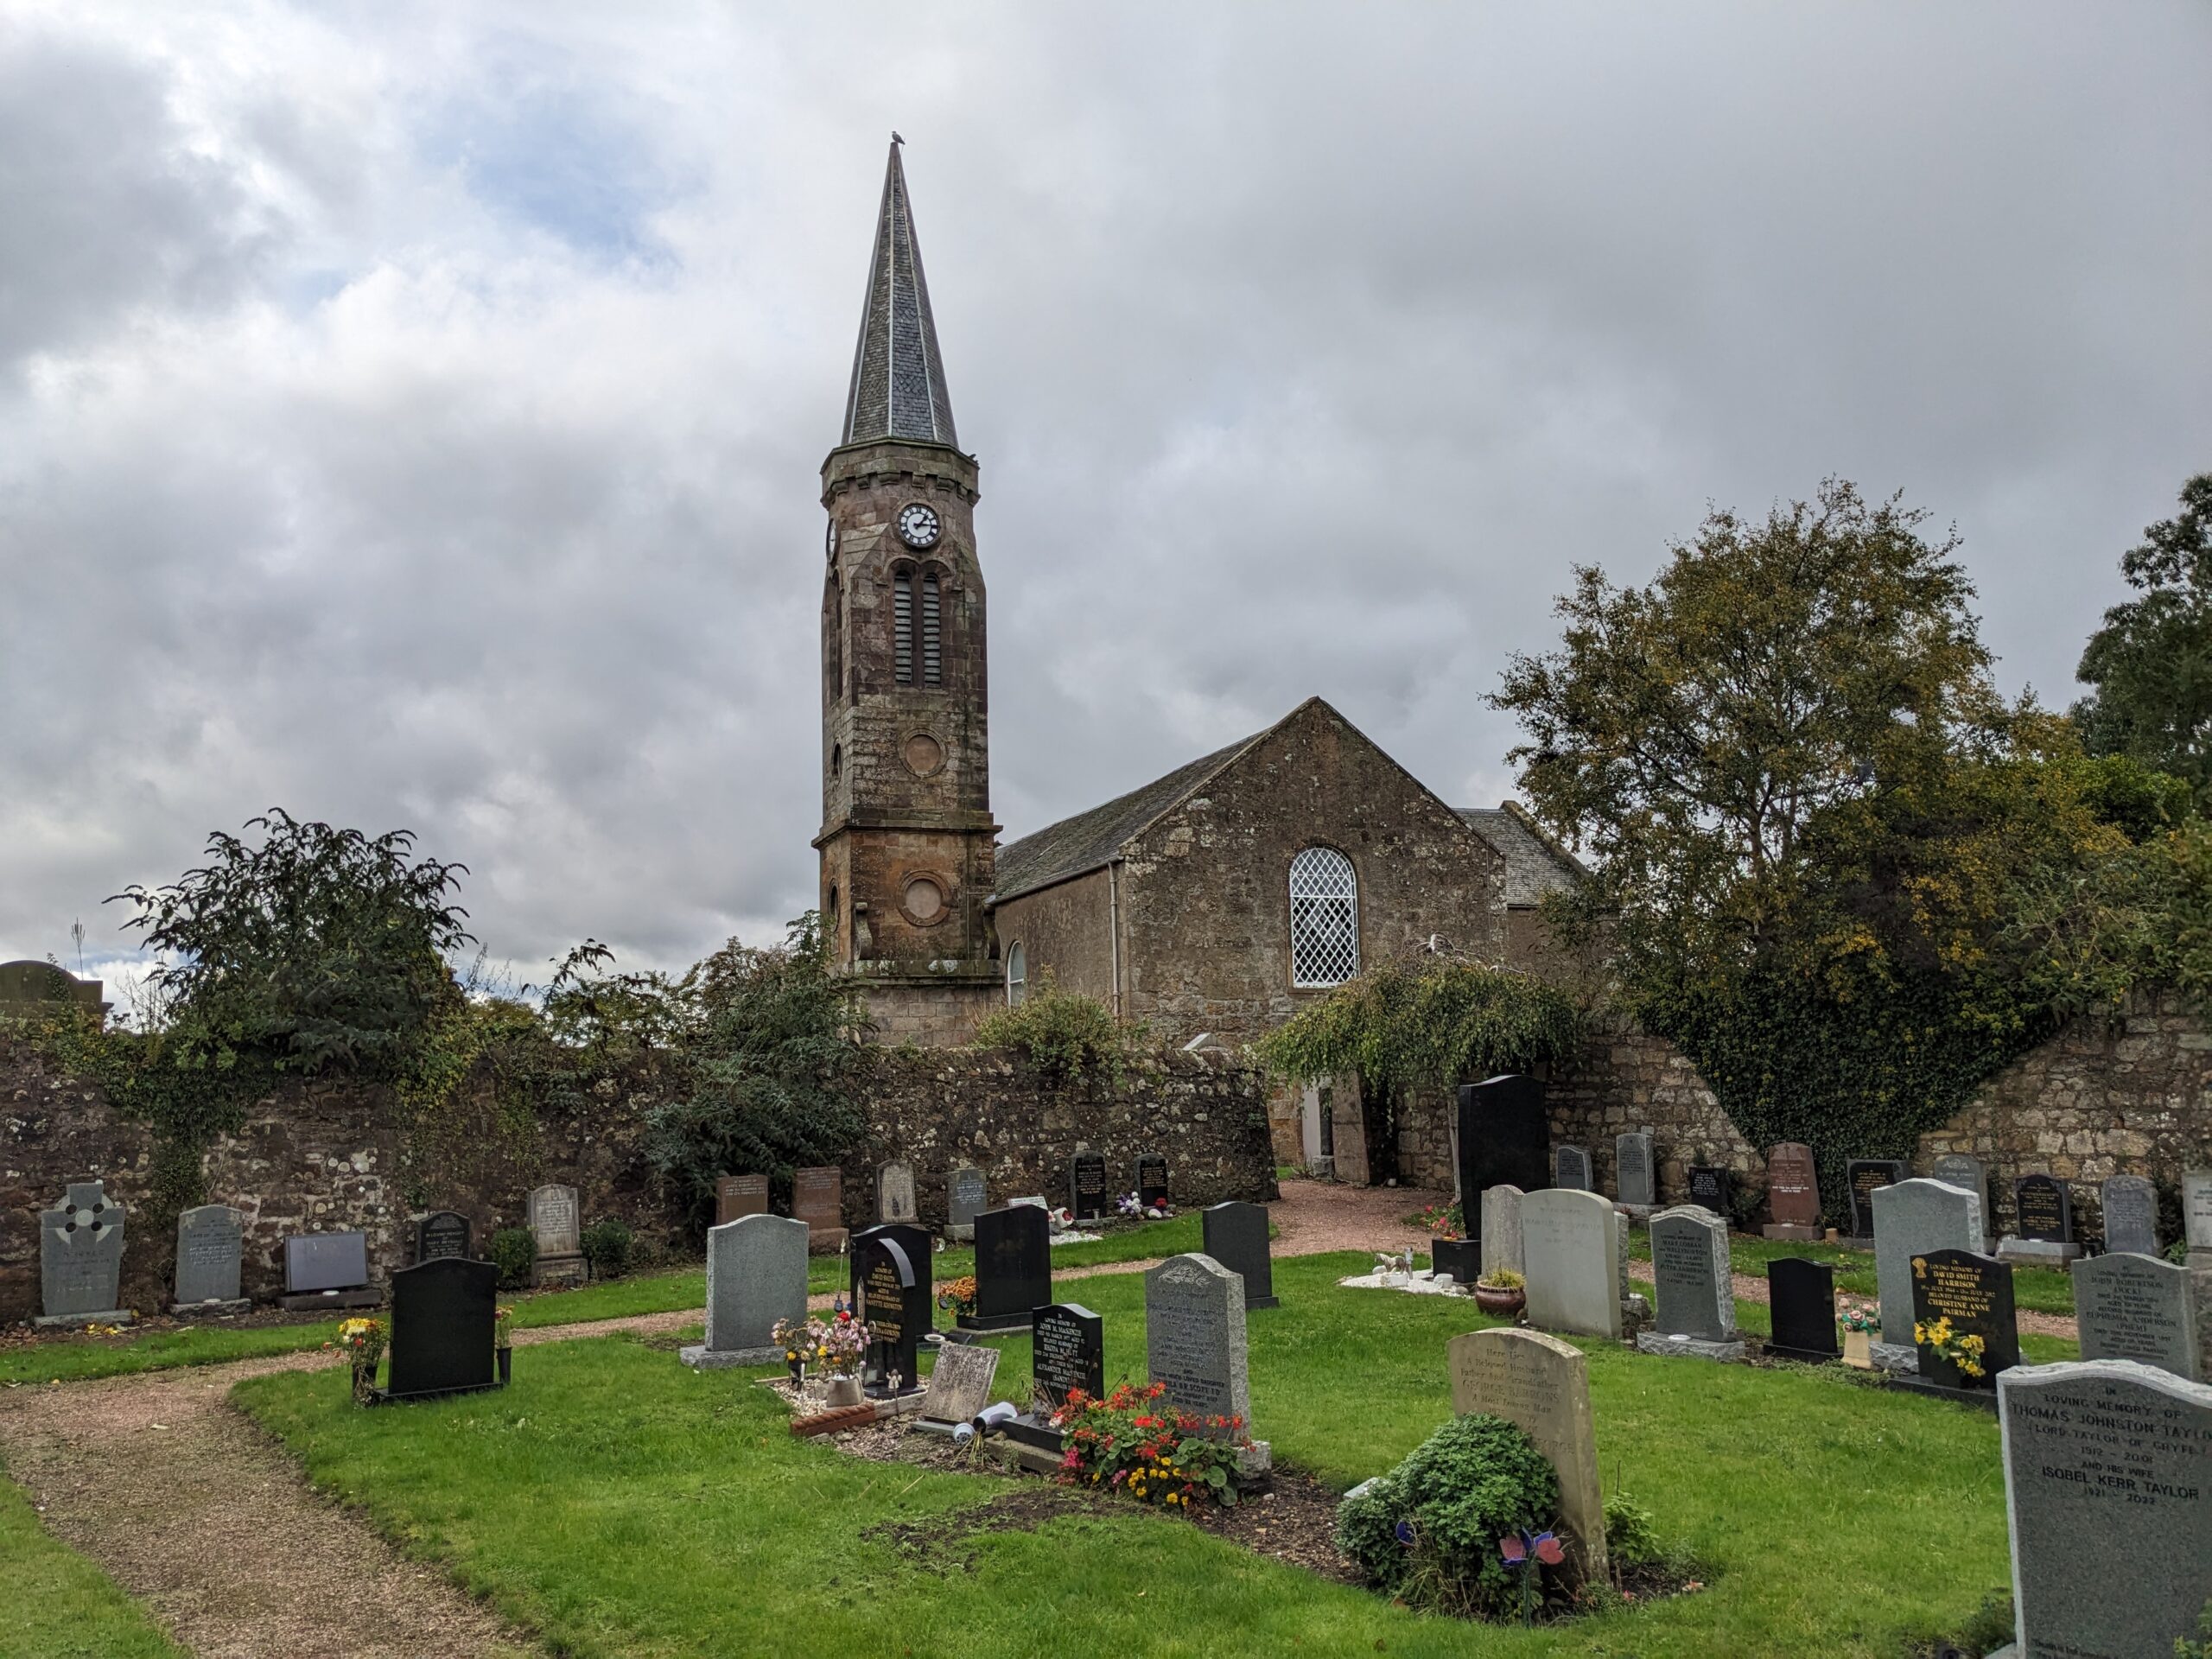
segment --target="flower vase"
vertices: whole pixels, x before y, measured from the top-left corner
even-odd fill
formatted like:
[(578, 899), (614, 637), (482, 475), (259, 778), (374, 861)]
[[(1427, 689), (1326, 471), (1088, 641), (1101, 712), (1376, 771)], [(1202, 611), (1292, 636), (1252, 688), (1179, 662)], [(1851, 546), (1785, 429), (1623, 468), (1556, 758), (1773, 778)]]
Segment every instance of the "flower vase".
[(1843, 1360), (1846, 1364), (1860, 1370), (1872, 1370), (1871, 1344), (1872, 1332), (1865, 1330), (1846, 1330), (1843, 1334)]
[(1525, 1292), (1519, 1289), (1486, 1287), (1478, 1283), (1473, 1288), (1473, 1294), (1478, 1305), (1484, 1313), (1498, 1317), (1510, 1317), (1518, 1313), (1525, 1305)]
[(501, 1347), (495, 1350), (496, 1355), (498, 1380), (502, 1386), (508, 1384), (511, 1380), (512, 1351), (511, 1347)]
[(375, 1393), (373, 1368), (356, 1366), (352, 1370), (352, 1395), (356, 1404), (365, 1405), (371, 1403)]
[(864, 1402), (861, 1379), (856, 1376), (831, 1376), (826, 1385), (825, 1405), (831, 1408), (856, 1406)]

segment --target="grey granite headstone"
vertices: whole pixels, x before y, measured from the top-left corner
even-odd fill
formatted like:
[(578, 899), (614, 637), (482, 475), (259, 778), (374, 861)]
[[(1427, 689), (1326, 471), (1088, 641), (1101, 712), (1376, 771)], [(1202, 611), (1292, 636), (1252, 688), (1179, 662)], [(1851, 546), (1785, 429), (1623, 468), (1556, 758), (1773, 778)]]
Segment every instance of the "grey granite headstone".
[(1524, 1196), (1521, 1189), (1508, 1184), (1488, 1188), (1480, 1195), (1479, 1215), (1480, 1271), (1486, 1274), (1500, 1268), (1524, 1273), (1521, 1205)]
[(239, 1312), (250, 1305), (239, 1295), (242, 1260), (242, 1214), (231, 1205), (215, 1204), (187, 1210), (179, 1216), (175, 1282), (176, 1312)]
[(1563, 1145), (1555, 1148), (1554, 1154), (1554, 1186), (1562, 1189), (1588, 1191), (1592, 1189), (1592, 1159), (1588, 1150), (1580, 1146)]
[(2212, 1171), (2196, 1170), (2184, 1173), (2182, 1179), (2185, 1246), (2191, 1256), (2212, 1259)]
[(1241, 1277), (1205, 1255), (1185, 1254), (1169, 1259), (1145, 1274), (1145, 1306), (1148, 1380), (1165, 1384), (1168, 1401), (1200, 1417), (1240, 1417), (1248, 1433), (1251, 1427), (1244, 1290)]
[(1974, 1249), (1986, 1254), (1988, 1249), (1986, 1230), (1991, 1214), (1986, 1170), (1982, 1160), (1968, 1154), (1954, 1153), (1937, 1157), (1930, 1166), (1929, 1178), (1962, 1188), (1975, 1195), (1980, 1204), (1985, 1230), (1985, 1241)]
[(917, 1214), (913, 1173), (910, 1165), (898, 1160), (880, 1163), (876, 1173), (877, 1202), (877, 1220), (879, 1224), (908, 1224), (916, 1221)]
[(769, 1215), (752, 1215), (710, 1230), (708, 1235), (706, 1329), (703, 1344), (680, 1351), (685, 1363), (704, 1368), (773, 1363), (782, 1359), (783, 1350), (772, 1341), (772, 1329), (779, 1320), (804, 1319), (806, 1312), (808, 1226), (801, 1221)]
[(2156, 1188), (2148, 1179), (2134, 1174), (2117, 1174), (2103, 1182), (2101, 1193), (2105, 1249), (2107, 1252), (2158, 1255)]
[(573, 1185), (545, 1185), (531, 1191), (527, 1203), (528, 1222), (536, 1241), (535, 1284), (541, 1285), (581, 1281), (586, 1274), (581, 1247), (581, 1215), (577, 1191)]
[(2177, 1638), (2196, 1637), (2199, 1613), (2212, 1596), (2212, 1389), (2126, 1360), (2094, 1360), (2009, 1369), (1997, 1377), (2018, 1653), (2022, 1659), (2126, 1659), (2171, 1653)]
[(1620, 1217), (1611, 1204), (1599, 1194), (1562, 1189), (1525, 1193), (1521, 1203), (1527, 1318), (1531, 1325), (1541, 1329), (1618, 1338), (1623, 1331)]
[(1653, 1137), (1646, 1132), (1636, 1131), (1616, 1136), (1617, 1193), (1618, 1203), (1633, 1207), (1648, 1208), (1655, 1204)]
[(283, 1242), (287, 1294), (308, 1295), (349, 1290), (367, 1285), (369, 1271), (365, 1234), (359, 1230), (289, 1236)]
[(958, 1242), (973, 1239), (975, 1217), (989, 1208), (987, 1179), (982, 1171), (969, 1165), (953, 1169), (947, 1177), (948, 1236)]
[(938, 1348), (919, 1414), (926, 1421), (956, 1424), (972, 1421), (986, 1406), (1001, 1354), (999, 1348), (982, 1344), (949, 1343)]
[(130, 1316), (118, 1306), (125, 1217), (124, 1207), (106, 1198), (101, 1180), (69, 1184), (60, 1206), (41, 1212), (41, 1322), (63, 1323), (95, 1319), (103, 1323), (120, 1323)]
[(1882, 1334), (1878, 1357), (1890, 1370), (1910, 1370), (1916, 1368), (1911, 1258), (1938, 1249), (1974, 1250), (1983, 1237), (1980, 1201), (1968, 1191), (1927, 1178), (1911, 1178), (1874, 1188), (1872, 1198)]
[(1705, 1358), (1740, 1359), (1744, 1345), (1735, 1325), (1732, 1278), (1726, 1222), (1701, 1207), (1685, 1205), (1664, 1210), (1653, 1217), (1649, 1227), (1656, 1300), (1656, 1330), (1638, 1335), (1637, 1346), (1645, 1351), (1688, 1353)]
[(2190, 1269), (2145, 1255), (2121, 1253), (2075, 1261), (2070, 1267), (2082, 1358), (2136, 1360), (2198, 1382), (2205, 1381)]

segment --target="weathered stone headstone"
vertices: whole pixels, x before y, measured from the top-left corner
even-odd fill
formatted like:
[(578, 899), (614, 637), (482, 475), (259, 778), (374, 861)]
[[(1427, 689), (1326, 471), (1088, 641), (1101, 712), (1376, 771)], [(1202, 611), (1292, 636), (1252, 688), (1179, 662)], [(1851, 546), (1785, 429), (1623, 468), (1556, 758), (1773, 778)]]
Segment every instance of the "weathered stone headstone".
[(1954, 1153), (1938, 1156), (1932, 1163), (1928, 1176), (1959, 1186), (1974, 1194), (1980, 1202), (1985, 1229), (1985, 1240), (1973, 1248), (1987, 1251), (1986, 1230), (1993, 1213), (1986, 1166), (1981, 1160), (1970, 1154)]
[(392, 1274), (387, 1399), (400, 1400), (453, 1394), (496, 1387), (495, 1320), (499, 1269), (493, 1263), (450, 1256), (416, 1264)]
[(2212, 1263), (2212, 1170), (2185, 1171), (2182, 1181), (2185, 1247), (2193, 1262), (2201, 1265)]
[(1525, 1193), (1521, 1204), (1527, 1318), (1541, 1329), (1619, 1338), (1623, 1331), (1620, 1218), (1611, 1205), (1599, 1194), (1560, 1189)]
[(948, 1342), (937, 1351), (919, 1414), (924, 1421), (942, 1423), (959, 1423), (972, 1421), (988, 1402), (1001, 1351), (993, 1345)]
[(1733, 1213), (1732, 1173), (1722, 1166), (1691, 1166), (1688, 1173), (1688, 1202), (1727, 1220)]
[(1456, 1173), (1459, 1194), (1471, 1228), (1477, 1224), (1473, 1199), (1490, 1186), (1510, 1184), (1530, 1190), (1545, 1185), (1549, 1174), (1550, 1128), (1542, 1081), (1520, 1074), (1508, 1074), (1460, 1086), (1456, 1093)]
[(1655, 1152), (1653, 1136), (1647, 1131), (1633, 1131), (1616, 1136), (1616, 1182), (1618, 1202), (1632, 1209), (1648, 1209), (1655, 1205)]
[(879, 1224), (900, 1224), (914, 1223), (918, 1216), (913, 1172), (910, 1165), (899, 1160), (890, 1160), (879, 1165), (876, 1173), (877, 1205), (876, 1214)]
[(853, 1242), (856, 1317), (868, 1325), (871, 1339), (864, 1362), (862, 1380), (868, 1392), (881, 1396), (891, 1393), (894, 1372), (900, 1395), (919, 1388), (918, 1354), (922, 1338), (932, 1327), (931, 1280), (925, 1250), (918, 1262), (908, 1247), (911, 1240), (893, 1236), (904, 1229), (881, 1227), (863, 1230)]
[(849, 1237), (842, 1210), (842, 1169), (837, 1166), (797, 1168), (793, 1179), (793, 1217), (809, 1225), (809, 1251), (820, 1254), (839, 1254), (846, 1246)]
[(1484, 1274), (1501, 1268), (1525, 1272), (1521, 1207), (1524, 1195), (1520, 1188), (1509, 1185), (1502, 1185), (1484, 1189), (1481, 1195), (1480, 1270)]
[(1761, 1230), (1768, 1239), (1815, 1243), (1824, 1236), (1823, 1217), (1815, 1155), (1811, 1147), (1804, 1143), (1777, 1143), (1770, 1148), (1767, 1156), (1769, 1224)]
[(179, 1216), (175, 1280), (175, 1304), (171, 1312), (179, 1314), (234, 1314), (248, 1311), (251, 1303), (239, 1294), (242, 1262), (242, 1214), (231, 1205), (214, 1204), (187, 1210)]
[(415, 1263), (418, 1265), (426, 1261), (447, 1259), (466, 1259), (473, 1256), (473, 1227), (468, 1217), (451, 1211), (441, 1211), (422, 1217), (416, 1224)]
[(528, 1198), (529, 1225), (536, 1238), (535, 1283), (539, 1286), (582, 1282), (587, 1271), (581, 1249), (581, 1215), (577, 1190), (569, 1185), (549, 1184), (531, 1190)]
[(118, 1306), (125, 1220), (124, 1207), (106, 1198), (101, 1180), (69, 1184), (60, 1206), (41, 1212), (41, 1324), (92, 1322), (117, 1324), (128, 1322), (132, 1315)]
[(976, 1297), (975, 1313), (959, 1315), (956, 1322), (961, 1329), (980, 1332), (1016, 1331), (1029, 1326), (1035, 1308), (1051, 1302), (1050, 1219), (1044, 1211), (1028, 1206), (1011, 1206), (979, 1214), (974, 1224)]
[(1527, 1433), (1554, 1466), (1559, 1477), (1561, 1518), (1573, 1536), (1572, 1556), (1585, 1579), (1603, 1580), (1608, 1573), (1602, 1505), (1585, 1354), (1570, 1344), (1541, 1332), (1497, 1327), (1455, 1337), (1446, 1346), (1453, 1410), (1457, 1414), (1486, 1414), (1510, 1421)]
[(1801, 1258), (1777, 1258), (1767, 1263), (1771, 1333), (1766, 1351), (1782, 1357), (1812, 1363), (1827, 1363), (1840, 1358), (1833, 1266)]
[[(1237, 1274), (1208, 1255), (1185, 1254), (1169, 1259), (1144, 1274), (1148, 1380), (1165, 1384), (1168, 1402), (1202, 1418), (1238, 1418), (1248, 1434), (1251, 1427), (1244, 1294)], [(1217, 1432), (1224, 1437), (1235, 1431), (1225, 1428)]]
[(2158, 1255), (2156, 1188), (2152, 1181), (2143, 1176), (2122, 1173), (2113, 1176), (2103, 1182), (2101, 1195), (2105, 1250), (2110, 1253), (2132, 1253), (2150, 1255)]
[(1924, 1332), (1938, 1321), (1948, 1321), (1955, 1337), (1980, 1337), (1984, 1344), (1979, 1361), (1981, 1375), (1970, 1376), (1952, 1357), (1925, 1341), (1916, 1340), (1918, 1386), (1974, 1393), (1993, 1392), (1997, 1375), (2019, 1363), (2012, 1268), (1996, 1258), (1966, 1249), (1940, 1249), (1915, 1254), (1910, 1264), (1916, 1324)]
[(756, 1213), (711, 1229), (708, 1233), (706, 1328), (702, 1344), (680, 1350), (684, 1363), (704, 1369), (776, 1363), (785, 1351), (772, 1338), (778, 1321), (804, 1319), (806, 1312), (808, 1228), (803, 1221)]
[(982, 1171), (969, 1165), (951, 1170), (947, 1179), (948, 1236), (956, 1241), (972, 1240), (976, 1217), (988, 1208), (988, 1181)]
[(1983, 1236), (1980, 1202), (1971, 1192), (1929, 1179), (1916, 1178), (1886, 1184), (1872, 1193), (1878, 1287), (1881, 1312), (1882, 1339), (1874, 1345), (1876, 1361), (1887, 1370), (1914, 1370), (1912, 1259), (1939, 1249), (1974, 1250)]
[(2014, 1188), (2017, 1232), (2001, 1241), (1997, 1255), (2003, 1259), (2053, 1267), (2076, 1259), (2082, 1252), (2074, 1237), (2069, 1185), (2067, 1182), (2040, 1173), (2017, 1179)]
[(2196, 1382), (2205, 1382), (2196, 1301), (2190, 1268), (2144, 1255), (2120, 1253), (2075, 1261), (2070, 1268), (2082, 1358), (2133, 1360)]
[(1652, 1217), (1649, 1227), (1656, 1306), (1656, 1329), (1638, 1334), (1637, 1344), (1642, 1352), (1681, 1354), (1725, 1361), (1741, 1359), (1745, 1345), (1735, 1325), (1732, 1279), (1726, 1223), (1701, 1206), (1684, 1205), (1663, 1210)]
[(1586, 1191), (1593, 1190), (1592, 1162), (1590, 1152), (1583, 1147), (1573, 1145), (1560, 1145), (1554, 1152), (1552, 1185), (1560, 1189)]
[(1268, 1210), (1262, 1205), (1240, 1201), (1230, 1201), (1209, 1207), (1202, 1212), (1202, 1236), (1205, 1254), (1242, 1279), (1246, 1309), (1276, 1307), (1280, 1304), (1273, 1293)]
[[(1847, 1164), (1847, 1179), (1852, 1207), (1853, 1235), (1857, 1237), (1878, 1237), (1874, 1193), (1883, 1187), (1907, 1179), (1908, 1167), (1903, 1161), (1891, 1160), (1855, 1160)], [(1977, 1215), (1980, 1215), (1982, 1200), (1977, 1199)]]
[(1090, 1398), (1102, 1398), (1104, 1389), (1103, 1318), (1079, 1304), (1052, 1304), (1034, 1309), (1032, 1319), (1033, 1385), (1043, 1408), (1049, 1412), (1065, 1403), (1070, 1389), (1079, 1389)]
[(1146, 1209), (1167, 1206), (1169, 1199), (1168, 1164), (1164, 1155), (1154, 1153), (1142, 1154), (1136, 1160), (1135, 1188), (1141, 1205)]
[(767, 1175), (759, 1173), (726, 1174), (716, 1179), (715, 1225), (723, 1225), (746, 1216), (770, 1213), (770, 1191)]
[(2126, 1360), (2096, 1360), (2020, 1368), (2005, 1372), (1998, 1382), (2018, 1653), (2023, 1659), (2168, 1655), (2179, 1637), (2196, 1637), (2198, 1613), (2212, 1597), (2212, 1389)]
[(365, 1234), (358, 1231), (291, 1236), (283, 1242), (286, 1289), (278, 1304), (289, 1312), (376, 1306), (383, 1300), (383, 1292), (367, 1287), (369, 1274)]
[(1070, 1210), (1076, 1223), (1102, 1219), (1106, 1216), (1109, 1199), (1106, 1161), (1102, 1154), (1094, 1151), (1078, 1151), (1071, 1159), (1070, 1167)]

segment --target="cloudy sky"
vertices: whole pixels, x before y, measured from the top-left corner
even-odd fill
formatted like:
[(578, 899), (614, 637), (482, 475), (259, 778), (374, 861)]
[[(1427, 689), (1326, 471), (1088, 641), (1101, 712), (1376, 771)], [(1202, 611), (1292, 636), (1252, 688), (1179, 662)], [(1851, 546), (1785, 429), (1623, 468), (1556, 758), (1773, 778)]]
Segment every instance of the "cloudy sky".
[(960, 433), (982, 464), (979, 543), (992, 601), (995, 803), (1010, 837), (1110, 796), (1324, 694), (1444, 796), (1471, 804), (1510, 794), (1510, 725), (1481, 705), (1509, 652), (1550, 642), (1550, 602), (1578, 561), (1640, 581), (1713, 501), (1757, 511), (1839, 473), (1958, 524), (2005, 682), (2062, 703), (2123, 550), (2212, 454), (2212, 10), (2200, 2), (2028, 5), (823, 6), (0, 3), (0, 957), (124, 950), (105, 894), (185, 869), (207, 836), (272, 804), (373, 831), (402, 825), (465, 864), (476, 931), (524, 973), (588, 933), (637, 964), (683, 965), (733, 932), (763, 942), (810, 900), (817, 820), (819, 465), (841, 417), (888, 130), (900, 130)]

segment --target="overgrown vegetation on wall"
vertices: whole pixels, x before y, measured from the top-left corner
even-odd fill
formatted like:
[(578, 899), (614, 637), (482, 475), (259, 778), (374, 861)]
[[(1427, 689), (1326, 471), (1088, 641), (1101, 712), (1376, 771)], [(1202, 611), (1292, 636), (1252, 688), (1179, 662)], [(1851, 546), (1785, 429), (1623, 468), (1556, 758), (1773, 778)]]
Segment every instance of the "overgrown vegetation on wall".
[(971, 1046), (1014, 1050), (1028, 1058), (1048, 1087), (1062, 1087), (1087, 1078), (1113, 1087), (1122, 1079), (1128, 1054), (1149, 1039), (1143, 1021), (1118, 1025), (1109, 1009), (1095, 997), (1059, 989), (1049, 972), (1041, 975), (1020, 1003), (995, 1011), (978, 1022)]

